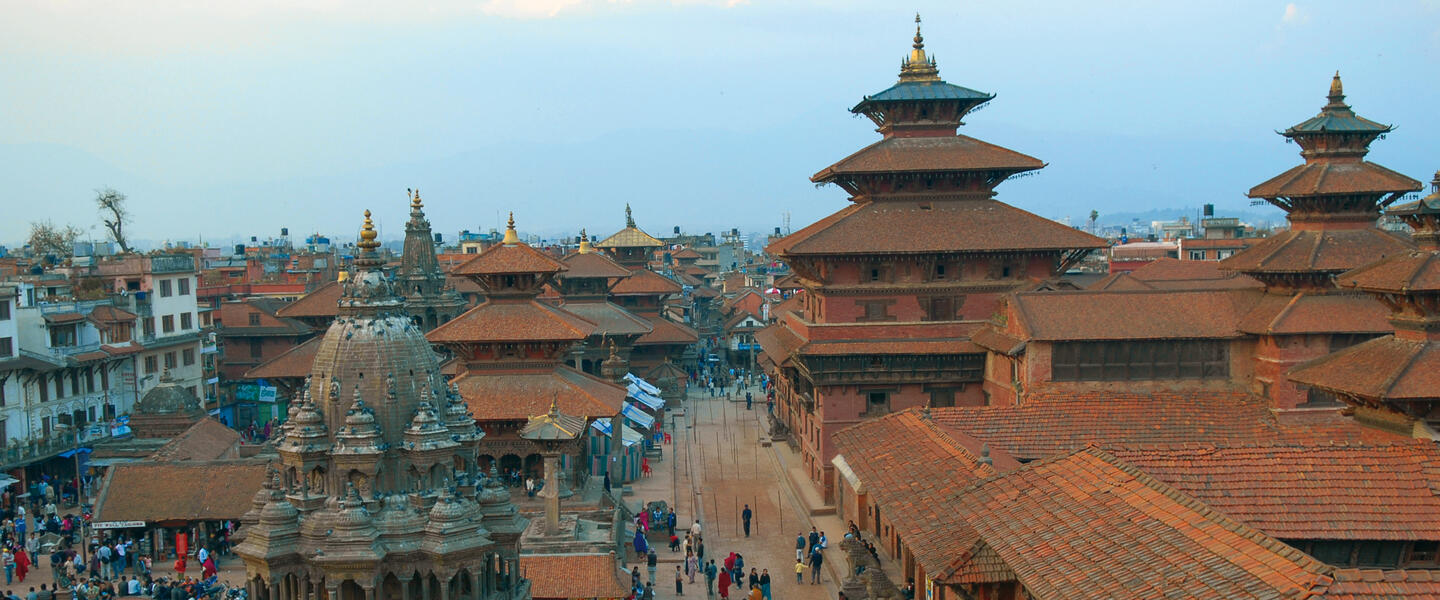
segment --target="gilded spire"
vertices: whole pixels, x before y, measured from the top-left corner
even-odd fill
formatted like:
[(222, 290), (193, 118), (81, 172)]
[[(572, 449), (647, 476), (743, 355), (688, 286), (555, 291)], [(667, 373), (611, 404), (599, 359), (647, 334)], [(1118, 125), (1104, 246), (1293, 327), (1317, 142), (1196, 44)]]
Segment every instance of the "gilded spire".
[(421, 209), (423, 206), (420, 196), (418, 188), (413, 191), (411, 201), (411, 205), (412, 209)]
[(1329, 101), (1329, 106), (1344, 106), (1344, 99), (1343, 86), (1338, 69), (1333, 77), (1327, 97)]
[(636, 227), (635, 222), (632, 215), (632, 211), (630, 206), (627, 202), (625, 209), (626, 221), (626, 227), (632, 228)]
[(374, 228), (371, 217), (371, 213), (368, 209), (364, 211), (364, 221), (360, 235), (360, 241), (356, 243), (358, 247), (367, 252), (372, 252), (381, 245), (376, 239), (378, 235)]
[(579, 235), (581, 239), (579, 245), (578, 253), (583, 254), (593, 253), (593, 247), (590, 242), (586, 231), (583, 227)]
[(924, 40), (921, 31), (921, 19), (918, 12), (915, 19), (916, 25), (916, 32), (913, 39), (912, 50), (908, 58), (903, 62), (900, 78), (901, 82), (936, 82), (940, 81), (937, 68), (933, 57), (928, 57), (924, 49)]
[(506, 245), (517, 245), (520, 241), (516, 231), (512, 210), (509, 214), (507, 228), (502, 243)]

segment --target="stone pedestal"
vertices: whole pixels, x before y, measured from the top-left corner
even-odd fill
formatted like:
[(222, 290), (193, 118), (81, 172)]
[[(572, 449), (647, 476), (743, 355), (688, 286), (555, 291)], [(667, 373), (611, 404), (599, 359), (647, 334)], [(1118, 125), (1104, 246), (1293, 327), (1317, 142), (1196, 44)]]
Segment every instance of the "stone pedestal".
[(545, 535), (550, 536), (559, 535), (559, 501), (560, 497), (559, 490), (558, 464), (559, 454), (555, 452), (546, 452), (543, 457), (545, 473), (545, 484), (540, 494), (545, 498)]

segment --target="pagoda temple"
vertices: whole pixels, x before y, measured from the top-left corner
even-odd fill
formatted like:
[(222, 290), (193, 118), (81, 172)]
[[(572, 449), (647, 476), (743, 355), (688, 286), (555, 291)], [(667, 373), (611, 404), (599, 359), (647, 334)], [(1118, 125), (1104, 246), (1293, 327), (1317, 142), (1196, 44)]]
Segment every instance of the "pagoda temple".
[(439, 600), (526, 599), (530, 593), (518, 570), (518, 538), (525, 525), (494, 472), (487, 479), (477, 467), (477, 450), (482, 436), (460, 398), (444, 388), (436, 355), (404, 309), (394, 281), (382, 271), (376, 235), (367, 210), (353, 277), (344, 282), (338, 315), (321, 340), (301, 401), (293, 403), (276, 445), (282, 465), (255, 496), (253, 510), (242, 519), (245, 538), (234, 550), (245, 561), (247, 591), (254, 600)]
[(632, 270), (646, 269), (656, 249), (664, 247), (664, 243), (640, 229), (636, 226), (630, 206), (627, 204), (625, 209), (626, 227), (594, 245), (609, 252), (617, 262)]
[[(497, 464), (504, 473), (520, 471), (539, 477), (542, 473), (542, 450), (519, 435), (531, 416), (546, 414), (552, 402), (561, 413), (589, 420), (608, 419), (621, 412), (627, 389), (563, 364), (575, 346), (590, 337), (599, 327), (597, 323), (537, 299), (547, 284), (570, 267), (519, 240), (512, 214), (502, 242), (489, 248), (452, 270), (452, 275), (470, 278), (483, 289), (487, 300), (427, 334), (429, 342), (447, 347), (461, 363), (452, 383), (487, 436), (481, 445), (481, 464)], [(603, 472), (603, 466), (588, 465), (584, 472)]]
[[(1252, 188), (1247, 194), (1286, 210), (1290, 228), (1220, 262), (1220, 269), (1245, 274), (1265, 284), (1265, 293), (1239, 323), (1240, 332), (1256, 336), (1254, 371), (1255, 391), (1270, 398), (1278, 408), (1295, 407), (1313, 400), (1284, 376), (1286, 371), (1298, 364), (1361, 341), (1390, 333), (1385, 306), (1354, 290), (1336, 288), (1335, 276), (1393, 255), (1410, 253), (1412, 242), (1376, 227), (1381, 210), (1407, 193), (1422, 189), (1421, 182), (1364, 159), (1371, 143), (1394, 128), (1359, 116), (1344, 101), (1343, 84), (1337, 71), (1331, 82), (1326, 103), (1318, 114), (1280, 133), (1300, 147), (1304, 163)], [(1318, 335), (1325, 343), (1312, 343)]]
[(410, 216), (405, 228), (406, 232), (400, 266), (395, 274), (395, 281), (405, 299), (405, 309), (424, 330), (428, 331), (458, 315), (466, 306), (466, 302), (454, 289), (447, 287), (445, 274), (436, 257), (431, 227), (423, 212), (423, 204), (418, 190), (413, 190), (410, 199)]
[(769, 245), (766, 252), (786, 262), (799, 278), (804, 298), (800, 310), (777, 315), (777, 324), (757, 334), (777, 383), (777, 417), (800, 441), (807, 471), (831, 498), (831, 433), (869, 418), (913, 406), (985, 405), (981, 382), (986, 353), (970, 341), (970, 334), (992, 315), (1002, 294), (1057, 276), (1106, 241), (995, 200), (995, 187), (1010, 177), (1043, 168), (1039, 159), (957, 133), (965, 116), (995, 96), (942, 81), (934, 58), (926, 53), (918, 17), (913, 47), (896, 84), (864, 99), (850, 110), (874, 121), (883, 139), (820, 171), (810, 179), (817, 184), (834, 184), (849, 193), (851, 205)]
[(602, 253), (596, 251), (582, 229), (578, 250), (561, 259), (568, 269), (557, 274), (553, 284), (561, 296), (560, 305), (564, 310), (596, 323), (596, 328), (574, 354), (575, 367), (593, 375), (601, 375), (601, 363), (610, 356), (606, 343), (612, 342), (617, 345), (621, 359), (627, 359), (637, 339), (653, 331), (654, 327), (650, 322), (609, 301), (608, 294), (613, 284), (631, 276), (631, 271)]
[(1402, 253), (1340, 275), (1336, 280), (1341, 286), (1371, 293), (1391, 311), (1389, 319), (1395, 333), (1370, 340), (1302, 364), (1287, 373), (1292, 381), (1333, 395), (1363, 410), (1380, 410), (1399, 417), (1388, 419), (1361, 411), (1360, 417), (1390, 422), (1404, 434), (1433, 439), (1440, 428), (1440, 171), (1432, 181), (1432, 193), (1423, 199), (1389, 209), (1413, 229), (1418, 250)]

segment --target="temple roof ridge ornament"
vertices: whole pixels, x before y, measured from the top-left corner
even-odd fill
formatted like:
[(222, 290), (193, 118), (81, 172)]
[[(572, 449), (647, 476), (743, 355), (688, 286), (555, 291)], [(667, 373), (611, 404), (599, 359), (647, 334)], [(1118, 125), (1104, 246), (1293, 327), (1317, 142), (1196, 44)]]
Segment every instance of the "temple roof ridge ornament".
[(508, 218), (506, 231), (502, 240), (502, 244), (510, 246), (514, 246), (520, 243), (515, 227), (513, 211), (510, 211)]
[(921, 82), (928, 81), (939, 82), (938, 68), (933, 56), (928, 57), (924, 49), (924, 42), (921, 30), (921, 17), (917, 11), (915, 18), (916, 30), (911, 51), (908, 58), (903, 61), (900, 76), (900, 82)]

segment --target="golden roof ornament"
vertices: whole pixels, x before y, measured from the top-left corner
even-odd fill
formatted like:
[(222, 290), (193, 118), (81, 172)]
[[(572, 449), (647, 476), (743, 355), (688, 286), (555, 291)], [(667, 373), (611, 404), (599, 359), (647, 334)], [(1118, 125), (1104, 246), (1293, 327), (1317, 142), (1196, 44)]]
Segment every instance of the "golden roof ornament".
[(379, 247), (380, 243), (376, 239), (379, 234), (375, 231), (371, 217), (371, 213), (368, 209), (364, 211), (364, 221), (360, 235), (360, 241), (356, 243), (358, 247), (365, 251), (373, 251)]
[(1345, 97), (1343, 90), (1343, 86), (1338, 69), (1333, 77), (1327, 97), (1329, 101), (1327, 107), (1334, 107), (1345, 106), (1343, 101)]
[(916, 33), (913, 39), (912, 51), (907, 59), (903, 61), (900, 77), (900, 82), (939, 82), (938, 68), (933, 57), (928, 57), (924, 49), (924, 42), (921, 30), (921, 18), (918, 12), (915, 19), (916, 25)]
[(413, 209), (419, 209), (423, 207), (418, 188), (413, 190), (411, 200), (411, 205)]
[(585, 230), (583, 227), (580, 233), (581, 240), (578, 249), (578, 253), (583, 254), (593, 253), (593, 247)]
[(520, 241), (514, 225), (513, 210), (509, 214), (506, 232), (502, 240), (502, 244), (509, 245), (517, 245)]

